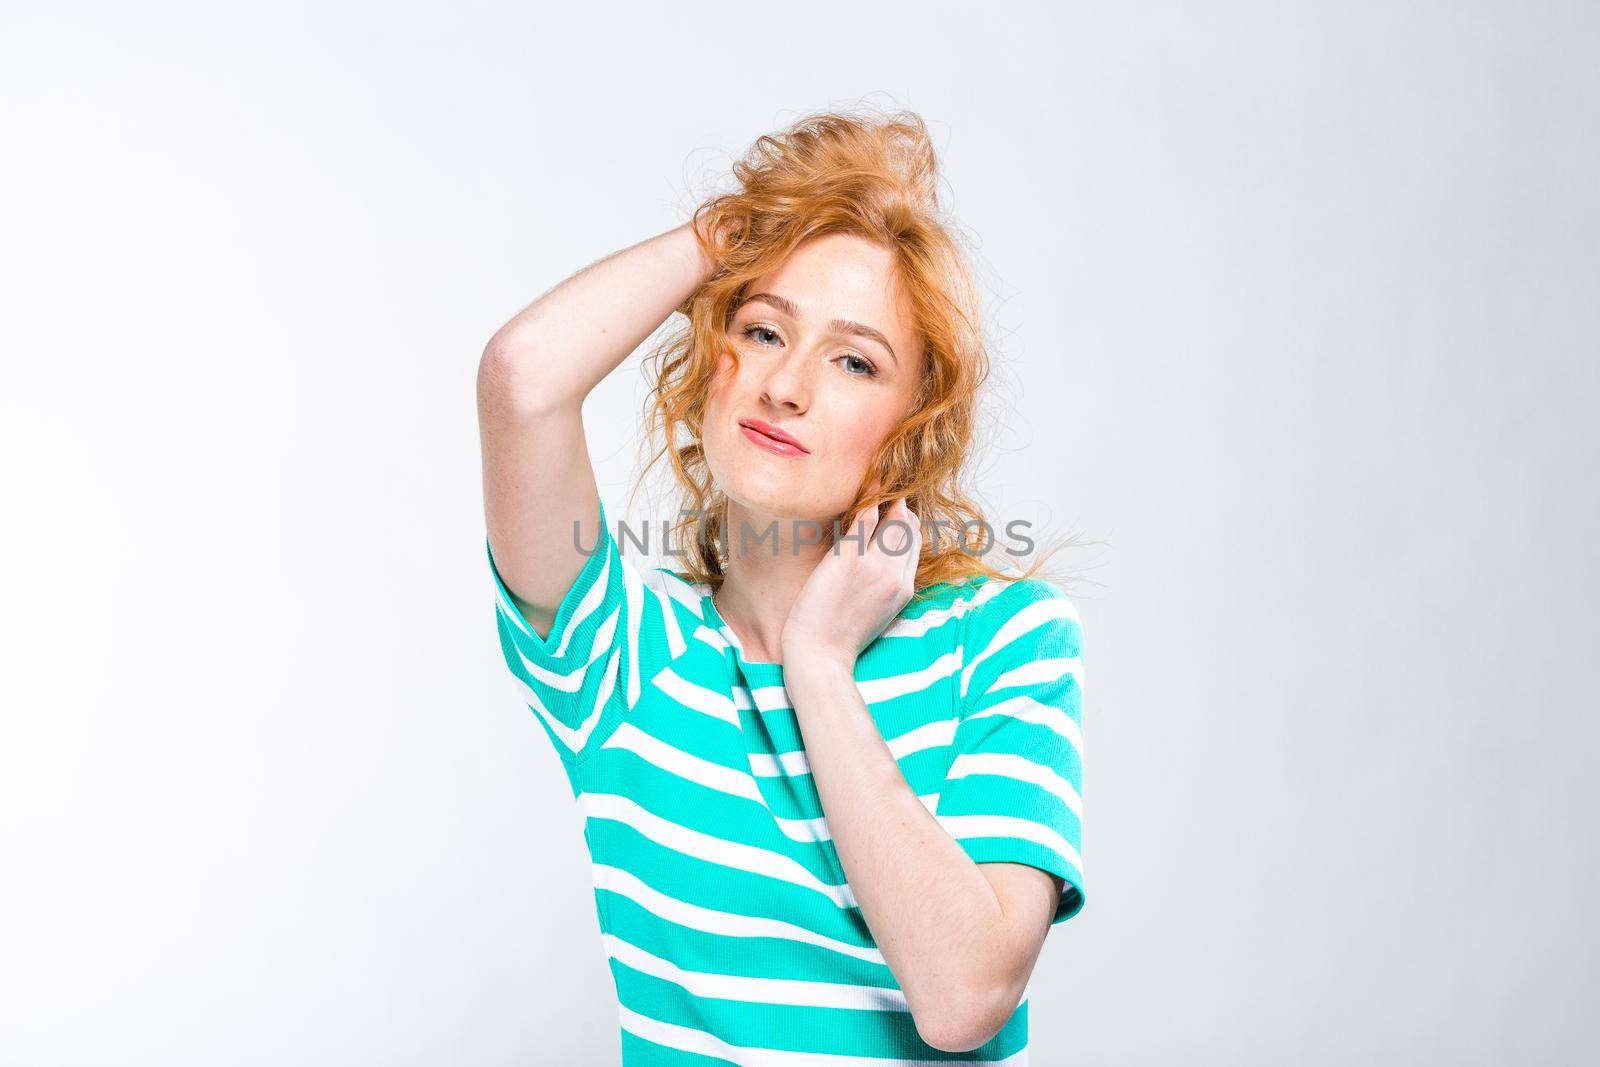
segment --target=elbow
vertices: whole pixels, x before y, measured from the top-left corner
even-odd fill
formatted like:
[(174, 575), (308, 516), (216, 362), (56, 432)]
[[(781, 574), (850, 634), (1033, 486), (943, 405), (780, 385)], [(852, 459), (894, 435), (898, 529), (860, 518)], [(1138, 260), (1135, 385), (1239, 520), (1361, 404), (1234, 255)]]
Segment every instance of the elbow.
[(941, 1052), (954, 1053), (964, 1053), (973, 1051), (991, 1041), (1001, 1028), (986, 1021), (981, 1023), (952, 1016), (943, 1018), (930, 1026), (918, 1023), (918, 1034), (925, 1043)]
[(566, 382), (534, 351), (523, 344), (496, 335), (486, 346), (479, 360), (476, 382), (477, 399), (480, 410), (501, 412), (524, 416), (545, 414), (580, 407), (587, 390)]
[(974, 1051), (992, 1040), (1012, 1017), (1018, 1005), (1016, 1001), (1008, 1003), (1005, 995), (997, 993), (987, 997), (968, 994), (931, 1007), (914, 1017), (918, 1034), (925, 1043), (942, 1052), (963, 1053)]

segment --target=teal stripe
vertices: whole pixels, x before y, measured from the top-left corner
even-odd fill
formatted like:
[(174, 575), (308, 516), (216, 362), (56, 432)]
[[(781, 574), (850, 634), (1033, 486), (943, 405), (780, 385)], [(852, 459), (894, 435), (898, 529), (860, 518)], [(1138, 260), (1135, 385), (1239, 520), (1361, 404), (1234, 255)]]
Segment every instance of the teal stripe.
[(629, 1067), (727, 1067), (738, 1063), (734, 1060), (681, 1051), (657, 1044), (623, 1030), (621, 1036), (623, 1062)]
[(800, 936), (741, 936), (710, 933), (660, 917), (627, 896), (603, 890), (614, 934), (657, 955), (671, 954), (673, 960), (686, 968), (719, 974), (815, 981), (822, 975), (848, 974), (854, 984), (896, 989), (898, 984), (887, 964), (862, 960), (845, 949), (816, 945)]
[(967, 1054), (940, 1051), (921, 1039), (912, 1014), (902, 1011), (872, 1011), (841, 1008), (771, 1004), (690, 995), (679, 985), (613, 961), (612, 970), (622, 1001), (632, 1010), (656, 1019), (713, 1032), (731, 1044), (799, 1053), (845, 1055), (955, 1062), (978, 1062), (1010, 1055), (1026, 1044), (1026, 1015), (1014, 1029), (1009, 1025), (979, 1049)]

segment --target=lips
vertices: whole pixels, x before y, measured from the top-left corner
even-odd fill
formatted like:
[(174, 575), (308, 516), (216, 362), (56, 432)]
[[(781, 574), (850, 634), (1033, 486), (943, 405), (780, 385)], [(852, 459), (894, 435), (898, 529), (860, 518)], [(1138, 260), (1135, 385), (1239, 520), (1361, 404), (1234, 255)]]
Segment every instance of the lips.
[(781, 455), (802, 456), (808, 454), (808, 450), (795, 438), (783, 430), (757, 419), (742, 419), (739, 423), (746, 437), (756, 444)]

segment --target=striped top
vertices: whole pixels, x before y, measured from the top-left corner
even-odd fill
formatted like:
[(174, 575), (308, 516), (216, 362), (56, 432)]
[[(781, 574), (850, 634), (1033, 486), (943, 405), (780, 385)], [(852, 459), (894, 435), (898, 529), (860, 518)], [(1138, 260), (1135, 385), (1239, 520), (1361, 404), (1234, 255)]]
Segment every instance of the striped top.
[[(967, 1053), (942, 1052), (920, 1039), (900, 987), (876, 945), (838, 860), (779, 664), (749, 660), (713, 602), (710, 587), (662, 567), (643, 571), (622, 556), (601, 504), (601, 536), (541, 640), (515, 606), (489, 552), (500, 645), (520, 695), (554, 744), (584, 817), (599, 926), (618, 994), (623, 1067), (755, 1064), (764, 1067), (861, 1067), (950, 1062), (1027, 1063), (1028, 996), (992, 1041)], [(865, 704), (914, 793), (975, 862), (1020, 862), (1060, 875), (1066, 882), (1051, 923), (1067, 920), (1084, 904), (1081, 858), (1081, 625), (1073, 605), (1055, 585), (1038, 579), (979, 579), (937, 585), (910, 604), (858, 657), (854, 675)]]

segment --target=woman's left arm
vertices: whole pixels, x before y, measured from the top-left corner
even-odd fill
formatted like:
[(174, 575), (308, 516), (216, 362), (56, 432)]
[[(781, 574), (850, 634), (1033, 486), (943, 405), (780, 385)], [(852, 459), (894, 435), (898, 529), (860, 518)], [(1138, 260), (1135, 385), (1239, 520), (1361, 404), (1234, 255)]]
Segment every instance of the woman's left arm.
[(923, 1041), (945, 1052), (971, 1051), (991, 1039), (1014, 1013), (1047, 932), (1057, 893), (1046, 872), (1027, 869), (1046, 884), (1044, 891), (1018, 895), (1029, 905), (1008, 910), (996, 886), (940, 824), (912, 790), (866, 708), (853, 677), (853, 666), (829, 659), (810, 660), (785, 658), (785, 684), (793, 701), (812, 774), (839, 858), (867, 925), (901, 987)]
[(1047, 871), (997, 863), (993, 876), (975, 863), (914, 793), (873, 720), (854, 681), (855, 656), (906, 603), (921, 543), (916, 516), (901, 500), (884, 513), (884, 522), (897, 518), (911, 527), (909, 559), (886, 552), (875, 537), (876, 508), (863, 512), (862, 551), (826, 556), (798, 599), (783, 639), (784, 684), (794, 705), (813, 778), (841, 864), (867, 924), (904, 993), (922, 1040), (943, 1051), (970, 1051), (991, 1039), (1014, 1013), (1049, 928), (1060, 886)]

